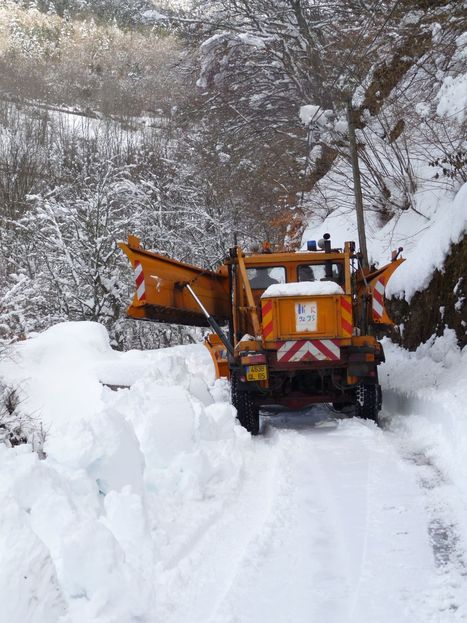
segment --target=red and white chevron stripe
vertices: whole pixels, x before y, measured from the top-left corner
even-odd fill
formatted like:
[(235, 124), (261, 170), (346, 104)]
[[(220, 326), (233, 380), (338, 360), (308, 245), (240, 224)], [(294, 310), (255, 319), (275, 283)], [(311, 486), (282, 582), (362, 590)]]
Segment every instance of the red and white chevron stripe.
[(385, 285), (383, 279), (378, 279), (373, 287), (373, 294), (372, 303), (373, 317), (375, 320), (379, 320), (383, 317), (384, 311), (384, 299)]
[(340, 360), (340, 353), (339, 340), (331, 340), (307, 340), (289, 341), (282, 343), (277, 352), (277, 359), (278, 363), (282, 363), (308, 361), (336, 361)]
[(138, 300), (141, 301), (145, 300), (146, 296), (145, 289), (144, 275), (142, 266), (140, 262), (136, 260), (134, 268), (136, 288), (136, 295)]

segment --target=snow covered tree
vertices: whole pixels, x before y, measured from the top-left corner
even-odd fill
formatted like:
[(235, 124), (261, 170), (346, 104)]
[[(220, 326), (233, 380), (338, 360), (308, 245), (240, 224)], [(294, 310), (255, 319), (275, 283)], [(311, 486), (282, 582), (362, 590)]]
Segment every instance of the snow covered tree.
[(16, 223), (15, 230), (17, 245), (12, 246), (14, 254), (9, 260), (16, 278), (16, 293), (14, 288), (8, 293), (9, 309), (13, 308), (12, 299), (19, 303), (24, 315), (38, 323), (37, 329), (57, 320), (98, 320), (111, 329), (120, 315), (121, 299), (129, 288), (120, 284), (118, 270), (119, 258), (115, 248), (116, 240), (123, 235), (129, 220), (125, 213), (125, 206), (119, 200), (118, 186), (125, 174), (108, 163), (93, 162), (93, 172), (89, 171), (78, 180), (76, 185), (60, 188), (45, 195), (29, 198), (35, 206)]
[(225, 134), (225, 152), (232, 146), (241, 150), (244, 157), (248, 153), (254, 162), (270, 162), (269, 170), (277, 186), (288, 192), (299, 191), (303, 183), (305, 162), (311, 139), (314, 144), (320, 144), (323, 151), (329, 150), (328, 141), (320, 138), (322, 126), (310, 119), (307, 129), (300, 121), (299, 112), (302, 105), (315, 105), (316, 117), (340, 108), (349, 94), (350, 84), (355, 76), (363, 78), (372, 61), (362, 52), (371, 42), (374, 31), (384, 18), (389, 2), (378, 3), (378, 11), (354, 0), (334, 0), (330, 2), (316, 2), (296, 0), (256, 0), (252, 2), (220, 1), (199, 4), (199, 21), (205, 25), (201, 47), (201, 73), (198, 85), (206, 92), (206, 106), (215, 120), (222, 124)]

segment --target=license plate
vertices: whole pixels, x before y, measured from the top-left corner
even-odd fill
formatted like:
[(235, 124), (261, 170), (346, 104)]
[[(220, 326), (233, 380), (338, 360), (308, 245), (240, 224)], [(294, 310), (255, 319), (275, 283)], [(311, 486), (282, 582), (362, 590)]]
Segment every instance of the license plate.
[(251, 365), (246, 367), (246, 377), (247, 381), (260, 381), (267, 380), (268, 376), (267, 371), (267, 365)]

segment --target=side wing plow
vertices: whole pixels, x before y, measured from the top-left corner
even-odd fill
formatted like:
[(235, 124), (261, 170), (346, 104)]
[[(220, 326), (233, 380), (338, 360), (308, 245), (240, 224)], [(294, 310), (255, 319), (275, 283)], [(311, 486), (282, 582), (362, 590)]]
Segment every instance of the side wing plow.
[(394, 324), (387, 312), (385, 306), (385, 291), (387, 283), (394, 272), (405, 260), (402, 257), (394, 260), (382, 268), (365, 274), (360, 273), (357, 277), (358, 296), (359, 300), (363, 300), (365, 293), (370, 299), (370, 315), (369, 319), (372, 324), (390, 325)]
[(208, 321), (186, 286), (190, 285), (209, 313), (219, 324), (229, 320), (231, 312), (227, 269), (215, 272), (178, 261), (143, 249), (138, 238), (130, 235), (127, 243), (119, 243), (119, 246), (128, 257), (134, 270), (135, 282), (135, 291), (133, 300), (128, 310), (128, 316), (133, 318), (158, 322), (174, 323), (192, 326), (208, 326)]

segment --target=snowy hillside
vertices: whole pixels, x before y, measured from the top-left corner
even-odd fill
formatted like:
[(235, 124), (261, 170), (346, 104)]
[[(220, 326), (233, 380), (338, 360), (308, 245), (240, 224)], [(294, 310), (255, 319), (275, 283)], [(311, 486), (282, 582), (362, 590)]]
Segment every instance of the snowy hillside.
[(156, 623), (325, 621), (371, 623), (461, 621), (467, 617), (466, 563), (467, 533), (464, 519), (467, 508), (466, 353), (458, 351), (452, 331), (410, 354), (386, 342), (388, 361), (380, 372), (385, 388), (385, 431), (364, 420), (340, 419), (327, 407), (315, 408), (302, 417), (287, 415), (263, 418), (264, 436), (254, 439), (236, 423), (225, 382), (216, 382), (207, 351), (201, 344), (156, 351), (112, 352), (104, 328), (92, 323), (65, 323), (16, 346), (0, 367), (1, 378), (20, 392), (20, 409), (42, 422), (45, 437), (43, 461), (25, 444), (10, 449), (0, 444), (1, 552), (0, 594), (6, 597), (0, 615), (1, 623)]
[[(382, 266), (390, 261), (392, 251), (402, 245), (406, 262), (395, 272), (388, 285), (386, 293), (388, 297), (396, 295), (410, 301), (416, 291), (427, 287), (435, 269), (441, 270), (453, 244), (458, 243), (464, 236), (467, 229), (467, 182), (460, 189), (441, 187), (428, 188), (426, 183), (414, 197), (417, 211), (409, 210), (397, 215), (382, 227), (377, 216), (366, 213), (366, 224), (368, 239), (368, 251), (371, 263)], [(343, 247), (345, 240), (358, 240), (358, 236), (355, 211), (344, 208), (337, 208), (327, 216), (313, 218), (304, 233), (304, 240), (316, 238), (317, 233), (331, 232), (333, 244), (338, 247)]]

